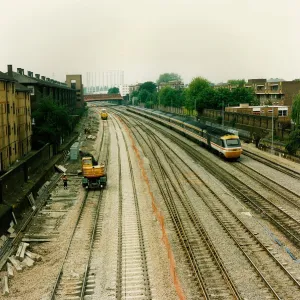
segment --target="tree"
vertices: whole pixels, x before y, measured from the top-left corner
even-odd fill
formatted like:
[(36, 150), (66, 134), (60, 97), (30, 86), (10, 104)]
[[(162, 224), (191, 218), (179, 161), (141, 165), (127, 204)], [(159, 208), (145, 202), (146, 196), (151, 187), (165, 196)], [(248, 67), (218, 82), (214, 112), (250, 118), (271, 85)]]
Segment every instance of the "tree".
[(72, 120), (66, 106), (58, 105), (52, 98), (48, 97), (43, 97), (38, 103), (36, 111), (33, 112), (32, 116), (35, 120), (34, 133), (33, 139), (34, 145), (38, 147), (44, 145), (49, 142), (55, 145), (60, 145), (60, 138), (68, 135), (71, 130), (72, 126)]
[(293, 101), (291, 114), (291, 118), (294, 122), (296, 126), (300, 126), (300, 93), (299, 93), (294, 97)]
[(156, 85), (158, 85), (163, 82), (168, 83), (166, 82), (175, 81), (182, 81), (182, 80), (181, 76), (175, 73), (163, 73), (165, 74), (161, 74), (158, 79), (156, 83), (158, 84)]
[(138, 95), (140, 102), (145, 103), (150, 100), (151, 100), (151, 94), (148, 90), (144, 89), (139, 92), (139, 97)]
[(152, 93), (156, 91), (156, 84), (154, 82), (148, 81), (146, 82), (145, 82), (140, 86), (139, 91), (140, 93), (142, 90), (146, 90), (150, 93)]
[(119, 88), (115, 87), (113, 87), (108, 90), (108, 94), (119, 94), (120, 92), (119, 93)]
[(188, 109), (194, 109), (196, 103), (197, 109), (199, 106), (200, 110), (201, 111), (204, 107), (205, 109), (205, 105), (206, 104), (202, 103), (202, 95), (206, 89), (212, 89), (210, 82), (206, 79), (202, 77), (197, 77), (192, 80), (192, 81), (189, 85), (189, 86), (186, 92), (185, 107)]
[(232, 91), (232, 100), (230, 104), (230, 105), (235, 106), (236, 106), (242, 103), (248, 103), (251, 105), (257, 105), (259, 101), (258, 100), (253, 89), (252, 88), (238, 87)]
[(290, 133), (288, 141), (285, 148), (291, 154), (295, 154), (300, 147), (300, 129), (298, 126), (297, 129), (293, 131)]
[(159, 103), (164, 106), (180, 107), (180, 101), (178, 91), (168, 86), (166, 86), (161, 89), (158, 94), (159, 99)]
[(227, 83), (231, 85), (245, 86), (243, 85), (247, 82), (243, 79), (230, 79), (232, 80), (228, 80)]

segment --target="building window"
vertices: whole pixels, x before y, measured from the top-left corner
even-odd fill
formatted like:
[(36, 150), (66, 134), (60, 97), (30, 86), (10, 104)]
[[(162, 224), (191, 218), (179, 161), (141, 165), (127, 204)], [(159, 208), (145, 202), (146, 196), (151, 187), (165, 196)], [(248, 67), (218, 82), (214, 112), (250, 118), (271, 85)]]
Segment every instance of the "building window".
[(279, 110), (278, 112), (278, 116), (287, 116), (287, 110)]
[(13, 101), (13, 114), (15, 114), (15, 103)]
[(11, 128), (9, 124), (8, 127), (8, 135), (11, 135)]
[(7, 104), (7, 114), (11, 113), (10, 112), (10, 107), (8, 102)]
[(16, 135), (16, 126), (14, 122), (14, 135)]
[(34, 91), (34, 86), (27, 86), (27, 87), (30, 91), (30, 95), (34, 95), (35, 94)]
[(271, 87), (271, 91), (278, 91), (278, 85), (272, 85)]

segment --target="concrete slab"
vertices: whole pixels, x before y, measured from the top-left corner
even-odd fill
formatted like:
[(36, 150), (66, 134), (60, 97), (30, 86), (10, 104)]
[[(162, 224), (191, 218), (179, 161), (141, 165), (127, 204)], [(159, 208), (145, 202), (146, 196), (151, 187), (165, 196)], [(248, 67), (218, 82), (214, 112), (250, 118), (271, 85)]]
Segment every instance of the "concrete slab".
[(64, 173), (68, 170), (66, 168), (61, 165), (55, 165), (55, 168), (59, 171), (63, 173)]
[(56, 239), (50, 239), (52, 238), (48, 239), (43, 239), (27, 238), (23, 238), (22, 241), (25, 242), (47, 242), (56, 241)]
[(25, 256), (26, 248), (30, 245), (27, 243), (23, 242), (23, 245), (21, 250), (20, 259), (21, 261), (24, 260)]
[(4, 243), (7, 239), (8, 238), (4, 235), (3, 236), (2, 234), (1, 239)]
[(41, 259), (42, 259), (40, 255), (29, 251), (27, 251), (26, 250), (25, 255), (36, 261), (41, 261)]
[(12, 256), (8, 258), (9, 260), (18, 272), (22, 272), (23, 268), (19, 261), (14, 257)]
[(14, 275), (13, 269), (13, 265), (11, 263), (7, 262), (7, 270), (8, 278), (12, 278)]
[(3, 276), (1, 282), (2, 280), (2, 286), (3, 288), (2, 295), (5, 296), (9, 295), (8, 280), (8, 276)]
[(30, 257), (26, 256), (22, 262), (24, 264), (28, 267), (32, 267), (34, 264), (34, 259), (33, 261)]
[(22, 241), (19, 245), (18, 249), (16, 253), (16, 258), (19, 259), (20, 257), (20, 256), (22, 249), (23, 245)]
[(15, 229), (12, 227), (11, 227), (6, 231), (11, 234), (15, 232)]

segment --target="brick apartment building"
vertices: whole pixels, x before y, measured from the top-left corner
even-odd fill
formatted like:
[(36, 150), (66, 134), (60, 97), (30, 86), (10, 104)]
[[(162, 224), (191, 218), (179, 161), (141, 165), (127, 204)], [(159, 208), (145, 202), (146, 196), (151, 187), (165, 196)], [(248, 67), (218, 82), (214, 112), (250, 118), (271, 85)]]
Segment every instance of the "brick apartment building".
[(157, 90), (158, 88), (158, 91), (167, 86), (171, 87), (172, 88), (177, 90), (185, 88), (184, 87), (184, 83), (182, 81), (178, 80), (172, 80), (174, 81), (164, 82), (160, 82), (162, 83), (158, 84)]
[(40, 74), (35, 74), (29, 70), (25, 76), (24, 69), (17, 67), (17, 72), (13, 72), (11, 66), (11, 74), (6, 74), (12, 77), (18, 82), (24, 86), (31, 90), (30, 95), (31, 103), (31, 107), (34, 112), (38, 103), (41, 98), (50, 96), (53, 100), (62, 105), (66, 105), (71, 113), (76, 107), (76, 101), (77, 103), (76, 94), (76, 90), (70, 87), (66, 83), (62, 83), (44, 76), (40, 76)]
[(66, 75), (66, 83), (69, 88), (76, 90), (76, 108), (80, 108), (84, 107), (84, 100), (83, 89), (84, 91), (82, 80), (82, 75)]
[(0, 72), (0, 174), (4, 171), (8, 169), (10, 165), (28, 153), (31, 149), (31, 138), (32, 134), (31, 119), (30, 90), (19, 83), (12, 77)]
[[(269, 105), (267, 104), (277, 105), (292, 106), (294, 96), (300, 92), (300, 81), (271, 80), (267, 81), (266, 79), (249, 79), (247, 83), (243, 87), (249, 88), (253, 88), (254, 91), (257, 97), (260, 101), (260, 105)], [(221, 85), (216, 85), (215, 88), (219, 88), (221, 87), (228, 88), (231, 90), (233, 90), (239, 86), (227, 84), (223, 84)]]
[(75, 81), (80, 85), (68, 85), (38, 74), (34, 76), (33, 72), (29, 71), (25, 74), (23, 68), (17, 68), (17, 72), (14, 72), (12, 65), (8, 65), (8, 69), (6, 73), (0, 72), (0, 174), (6, 171), (15, 162), (31, 151), (32, 129), (32, 120), (31, 113), (37, 108), (39, 100), (45, 97), (50, 97), (56, 102), (67, 107), (71, 114), (77, 107), (84, 105), (82, 89), (82, 82), (81, 75), (76, 75)]

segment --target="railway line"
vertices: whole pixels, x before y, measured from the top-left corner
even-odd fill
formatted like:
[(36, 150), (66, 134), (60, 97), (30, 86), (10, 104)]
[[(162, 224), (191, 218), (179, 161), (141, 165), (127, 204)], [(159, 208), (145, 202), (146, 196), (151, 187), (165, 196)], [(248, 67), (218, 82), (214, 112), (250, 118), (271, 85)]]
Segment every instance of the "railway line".
[(118, 143), (119, 187), (118, 210), (118, 242), (116, 288), (115, 293), (116, 299), (152, 299), (153, 295), (151, 288), (145, 243), (141, 219), (137, 192), (135, 182), (134, 173), (127, 143), (123, 132), (117, 120), (111, 115), (114, 128), (115, 126), (116, 138)]
[[(95, 277), (93, 271), (93, 267), (91, 264), (93, 255), (99, 250), (96, 241), (100, 239), (102, 231), (101, 232), (103, 218), (102, 215), (102, 204), (103, 190), (87, 190), (79, 210), (77, 220), (69, 240), (68, 246), (56, 279), (49, 297), (51, 300), (62, 299), (67, 299), (73, 297), (81, 299), (94, 293), (95, 283)], [(108, 126), (102, 123), (102, 135), (99, 145), (97, 158), (107, 163), (109, 153), (108, 149), (109, 139)]]
[[(219, 180), (231, 191), (236, 195), (248, 206), (260, 213), (263, 217), (267, 219), (289, 238), (295, 245), (300, 245), (300, 221), (290, 215), (283, 209), (265, 197), (264, 197), (257, 192), (225, 169), (204, 158), (196, 151), (195, 151), (183, 141), (176, 138), (173, 134), (167, 133), (164, 134), (172, 140), (183, 149), (204, 167), (214, 176)], [(158, 130), (161, 131), (163, 130), (152, 122), (152, 126)], [(144, 122), (149, 123), (146, 120)]]
[[(230, 210), (215, 194), (214, 199), (218, 200), (213, 203), (211, 202), (206, 202), (207, 206), (210, 207), (211, 211), (227, 233), (229, 234), (239, 248), (247, 258), (253, 269), (255, 270), (259, 287), (263, 281), (267, 293), (270, 293), (269, 297), (276, 299), (285, 299), (288, 297), (292, 297), (289, 299), (297, 299), (298, 296), (293, 297), (292, 294), (299, 295), (299, 284), (296, 280), (272, 254), (247, 228)], [(199, 196), (201, 192), (197, 186), (196, 186), (185, 177), (181, 169), (174, 164), (173, 168), (177, 168), (177, 173), (181, 173), (197, 193)], [(162, 142), (159, 143), (156, 139), (156, 144), (160, 149), (163, 148)], [(174, 158), (169, 158), (170, 165), (174, 162)], [(173, 151), (169, 147), (168, 152)], [(148, 129), (146, 134), (150, 135)], [(282, 286), (282, 281), (286, 287)], [(167, 147), (166, 143), (163, 147)], [(166, 152), (164, 156), (168, 156)], [(189, 172), (193, 172), (191, 168)], [(199, 176), (197, 180), (201, 180)], [(183, 160), (182, 163), (184, 165)]]
[[(194, 273), (197, 281), (197, 286), (194, 286), (194, 296), (200, 293), (204, 299), (218, 299), (218, 297), (226, 297), (226, 299), (241, 299), (225, 269), (223, 263), (200, 221), (193, 210), (191, 205), (188, 205), (189, 201), (187, 197), (181, 194), (174, 182), (170, 173), (166, 169), (163, 163), (159, 157), (164, 157), (162, 152), (159, 156), (160, 149), (156, 147), (158, 146), (154, 135), (147, 131), (147, 140), (144, 134), (146, 131), (143, 129), (142, 133), (137, 130), (134, 134), (138, 140), (143, 140), (143, 144), (140, 144), (144, 151), (148, 153), (150, 151), (155, 161), (155, 166), (151, 167), (172, 219), (177, 234), (185, 251), (186, 256), (190, 262), (190, 266)], [(148, 151), (144, 148), (147, 144)]]
[(293, 209), (300, 209), (300, 196), (294, 192), (286, 188), (280, 184), (271, 179), (250, 167), (245, 164), (241, 162), (237, 163), (233, 166), (251, 178), (256, 181), (266, 190), (268, 190), (275, 195), (275, 197), (279, 198), (285, 202)]
[(251, 152), (244, 149), (242, 154), (251, 158), (264, 164), (265, 165), (270, 167), (278, 171), (296, 179), (300, 179), (300, 173), (296, 171), (272, 161), (266, 158), (256, 154), (251, 153)]

